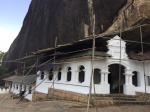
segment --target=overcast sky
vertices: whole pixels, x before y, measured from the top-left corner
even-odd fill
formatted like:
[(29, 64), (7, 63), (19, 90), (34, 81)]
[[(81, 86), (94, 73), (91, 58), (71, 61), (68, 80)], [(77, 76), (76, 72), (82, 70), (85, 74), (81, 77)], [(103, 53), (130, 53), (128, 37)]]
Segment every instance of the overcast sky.
[(9, 48), (11, 44), (18, 34), (22, 26), (23, 21), (26, 14), (28, 10), (31, 0), (0, 0), (0, 51), (6, 52)]

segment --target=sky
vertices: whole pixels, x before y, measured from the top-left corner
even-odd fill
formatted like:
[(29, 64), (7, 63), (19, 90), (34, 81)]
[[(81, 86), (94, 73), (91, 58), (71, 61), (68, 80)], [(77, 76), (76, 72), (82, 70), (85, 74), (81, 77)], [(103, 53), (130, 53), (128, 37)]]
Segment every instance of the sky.
[(20, 30), (21, 30), (22, 24), (28, 10), (29, 6), (31, 2), (31, 0), (0, 0), (0, 51), (7, 52), (10, 46), (14, 40), (17, 36)]

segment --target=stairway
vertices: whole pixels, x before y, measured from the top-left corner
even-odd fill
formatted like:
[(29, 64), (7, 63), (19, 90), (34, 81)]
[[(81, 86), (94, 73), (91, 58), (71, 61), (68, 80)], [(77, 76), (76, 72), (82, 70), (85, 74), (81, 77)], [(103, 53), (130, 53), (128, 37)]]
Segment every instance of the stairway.
[(92, 96), (91, 99), (91, 104), (92, 104), (96, 106), (105, 106), (120, 105), (142, 105), (146, 104), (146, 102), (138, 100), (138, 96), (132, 96), (120, 94), (121, 95), (117, 94), (111, 94), (107, 95), (97, 94), (96, 96), (94, 95), (90, 95)]

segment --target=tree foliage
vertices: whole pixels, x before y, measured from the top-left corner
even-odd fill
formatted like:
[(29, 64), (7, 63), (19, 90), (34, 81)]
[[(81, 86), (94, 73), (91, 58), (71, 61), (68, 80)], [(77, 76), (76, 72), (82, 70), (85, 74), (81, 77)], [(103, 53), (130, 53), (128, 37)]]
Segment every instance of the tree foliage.
[(5, 52), (1, 52), (0, 50), (0, 62), (2, 60), (6, 53)]
[(8, 71), (5, 67), (1, 66), (0, 67), (0, 78), (7, 73), (8, 73)]

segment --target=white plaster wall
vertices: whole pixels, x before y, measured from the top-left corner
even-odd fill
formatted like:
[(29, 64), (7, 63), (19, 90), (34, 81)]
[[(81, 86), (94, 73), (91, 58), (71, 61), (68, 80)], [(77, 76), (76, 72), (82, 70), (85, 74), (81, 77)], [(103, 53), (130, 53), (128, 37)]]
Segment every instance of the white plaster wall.
[[(62, 72), (61, 76), (61, 80), (60, 81), (56, 80), (54, 86), (55, 89), (57, 89), (69, 91), (80, 93), (87, 94), (89, 93), (89, 89), (91, 70), (91, 61), (87, 61), (90, 59), (84, 59), (83, 62), (81, 58), (80, 60), (76, 59), (78, 60), (73, 60), (73, 62), (70, 61), (70, 63), (63, 64), (61, 67), (61, 72)], [(53, 88), (53, 81), (50, 81), (47, 79), (37, 87), (36, 90), (37, 91), (44, 93), (48, 93), (48, 88)], [(78, 67), (81, 66), (82, 64), (85, 68), (85, 81), (82, 83), (81, 84), (78, 80)], [(72, 80), (68, 82), (67, 79), (67, 69), (70, 65), (71, 69), (72, 75), (71, 79)], [(37, 85), (43, 80), (40, 80), (40, 75), (37, 79), (37, 81), (36, 85)], [(58, 73), (58, 71), (54, 71), (54, 76), (53, 78), (55, 79)], [(45, 72), (45, 76), (43, 77), (46, 77), (48, 72)]]
[[(36, 82), (36, 86), (37, 86), (35, 90), (36, 91), (44, 93), (48, 94), (46, 93), (48, 93), (48, 89), (50, 85), (46, 84), (45, 83), (47, 79), (48, 81), (48, 78), (45, 80), (44, 81), (40, 79), (40, 75), (38, 75)], [(46, 71), (44, 71), (44, 79), (48, 76), (46, 72), (45, 74)]]
[(0, 89), (0, 94), (4, 94), (9, 93), (9, 89), (1, 88)]
[(142, 91), (145, 92), (145, 84), (146, 82), (146, 92), (149, 93), (150, 93), (150, 86), (148, 85), (148, 81), (146, 76), (145, 78), (145, 83), (144, 81), (144, 70), (145, 68), (145, 75), (148, 76), (150, 76), (150, 61), (145, 61), (144, 63), (144, 69), (143, 67), (143, 62), (141, 62), (141, 67), (140, 65), (141, 71), (141, 76), (143, 77), (142, 80), (143, 83), (141, 84), (142, 86)]
[[(138, 85), (139, 86), (135, 87), (135, 91), (138, 92), (145, 92), (145, 88), (144, 75), (143, 62), (140, 61), (130, 60), (126, 63), (128, 63), (127, 66), (129, 66), (132, 71), (137, 71), (138, 73), (138, 79), (137, 83), (138, 81)], [(146, 61), (145, 64), (145, 74), (148, 76), (150, 76), (149, 72), (150, 74), (150, 61)], [(150, 93), (150, 87), (148, 86), (146, 86), (147, 92)]]
[(29, 94), (29, 90), (30, 86), (31, 86), (32, 90), (36, 87), (34, 86), (36, 85), (27, 85), (27, 89), (25, 94), (25, 98), (31, 101), (32, 101), (32, 94), (34, 91), (31, 91), (31, 94)]
[[(26, 86), (26, 91), (24, 95), (26, 99), (30, 100), (31, 102), (32, 100), (32, 96), (33, 90), (30, 95), (29, 93), (28, 95), (29, 91), (29, 87), (32, 86), (32, 90), (35, 86), (35, 84), (31, 85), (29, 85), (17, 83), (12, 82), (12, 89), (11, 87), (10, 92), (14, 93), (15, 94), (19, 94), (21, 90), (20, 91), (20, 86), (22, 86), (22, 92), (24, 90), (24, 86)], [(16, 85), (18, 85), (18, 90), (16, 86)], [(9, 86), (10, 88), (10, 85)], [(27, 95), (27, 96), (26, 97), (26, 95)]]
[[(60, 81), (56, 80), (54, 86), (55, 89), (57, 89), (69, 91), (85, 94), (87, 94), (89, 93), (89, 89), (91, 72), (91, 60), (89, 59), (84, 59), (84, 61), (81, 61), (81, 58), (80, 60), (76, 60), (67, 64), (63, 64), (61, 67), (62, 71), (61, 69), (62, 74), (61, 79)], [(144, 80), (142, 64), (141, 62), (134, 60), (133, 60), (126, 59), (121, 61), (121, 65), (125, 66), (127, 70), (128, 69), (130, 69), (132, 71), (137, 71), (138, 73), (138, 87), (135, 87), (135, 91), (140, 92), (144, 92), (145, 85), (144, 84)], [(95, 59), (94, 64), (94, 68), (99, 68), (103, 73), (104, 67), (108, 67), (108, 65), (113, 64), (118, 64), (120, 63), (119, 60), (108, 58), (110, 59), (102, 58), (100, 59)], [(41, 82), (44, 81), (40, 79), (40, 75), (37, 79), (37, 81), (36, 85), (39, 85), (37, 84), (41, 83), (35, 90), (43, 93), (48, 93), (48, 88), (53, 88), (53, 81), (49, 81), (48, 78), (42, 83)], [(81, 66), (82, 64), (85, 68), (85, 82), (81, 83), (78, 80), (78, 67)], [(69, 82), (67, 82), (67, 69), (70, 65), (72, 73), (72, 80)], [(105, 88), (101, 88), (100, 84), (95, 84), (95, 89), (97, 94), (99, 94), (103, 93)], [(150, 73), (149, 69), (150, 65), (149, 62), (144, 65), (147, 66), (145, 69), (146, 74)], [(54, 79), (55, 79), (58, 73), (58, 71), (54, 71)], [(45, 71), (45, 75), (44, 77), (45, 79), (47, 75), (48, 77), (48, 71)], [(150, 90), (148, 86), (147, 87), (147, 93), (149, 89)], [(92, 89), (92, 93), (94, 93), (94, 89)], [(94, 86), (91, 87), (94, 88)], [(107, 86), (109, 86), (108, 84)]]
[[(131, 83), (129, 83), (125, 84), (126, 89), (123, 90), (126, 92), (123, 92), (127, 94), (134, 95), (136, 90), (138, 92), (143, 92), (145, 91), (144, 76), (143, 64), (139, 61), (133, 60), (128, 59), (126, 52), (125, 44), (127, 43), (122, 40), (120, 41), (120, 37), (116, 36), (114, 38), (108, 41), (108, 50), (109, 48), (108, 54), (112, 55), (110, 56), (112, 57), (105, 58), (101, 57), (99, 58), (95, 58), (94, 64), (94, 68), (98, 68), (101, 69), (102, 72), (108, 73), (108, 66), (112, 64), (120, 64), (125, 67), (125, 74), (123, 75), (127, 76), (126, 79), (131, 82)], [(67, 60), (68, 63), (61, 65), (62, 73), (62, 77), (61, 81), (55, 81), (54, 88), (57, 89), (75, 92), (79, 93), (88, 94), (89, 92), (90, 81), (91, 75), (91, 69), (92, 65), (91, 62), (91, 58), (79, 58), (77, 59), (71, 59)], [(49, 81), (48, 79), (44, 80), (43, 83), (41, 83), (40, 76), (37, 78), (37, 82), (36, 84), (37, 86), (40, 82), (41, 84), (35, 90), (44, 93), (48, 93), (48, 88), (53, 88), (52, 83), (53, 85), (53, 81)], [(95, 89), (97, 94), (108, 94), (110, 93), (108, 89), (109, 89), (109, 85), (105, 79), (106, 82), (101, 84), (95, 84)], [(78, 80), (78, 67), (81, 66), (82, 64), (85, 68), (85, 82), (81, 83)], [(137, 71), (138, 73), (138, 87), (136, 87), (132, 84), (132, 74), (133, 71)], [(150, 61), (146, 61), (145, 64), (145, 72), (147, 76), (150, 76)], [(69, 83), (67, 80), (67, 69), (70, 65), (72, 73), (72, 79)], [(57, 68), (54, 72), (54, 80), (56, 76), (57, 76), (59, 68)], [(148, 86), (146, 86), (147, 92), (149, 92), (150, 91), (150, 87)], [(48, 76), (48, 72), (46, 70), (45, 73), (45, 77)], [(94, 93), (94, 85), (92, 85), (92, 93)], [(120, 43), (121, 41), (121, 57), (120, 56)], [(106, 74), (105, 77), (106, 78), (107, 78)], [(121, 61), (119, 59), (121, 58)]]
[(18, 86), (20, 85), (18, 83), (13, 82), (12, 81), (12, 86), (10, 90), (10, 92), (14, 93), (15, 94), (19, 94), (20, 92), (19, 88), (17, 90), (16, 85), (18, 84)]

